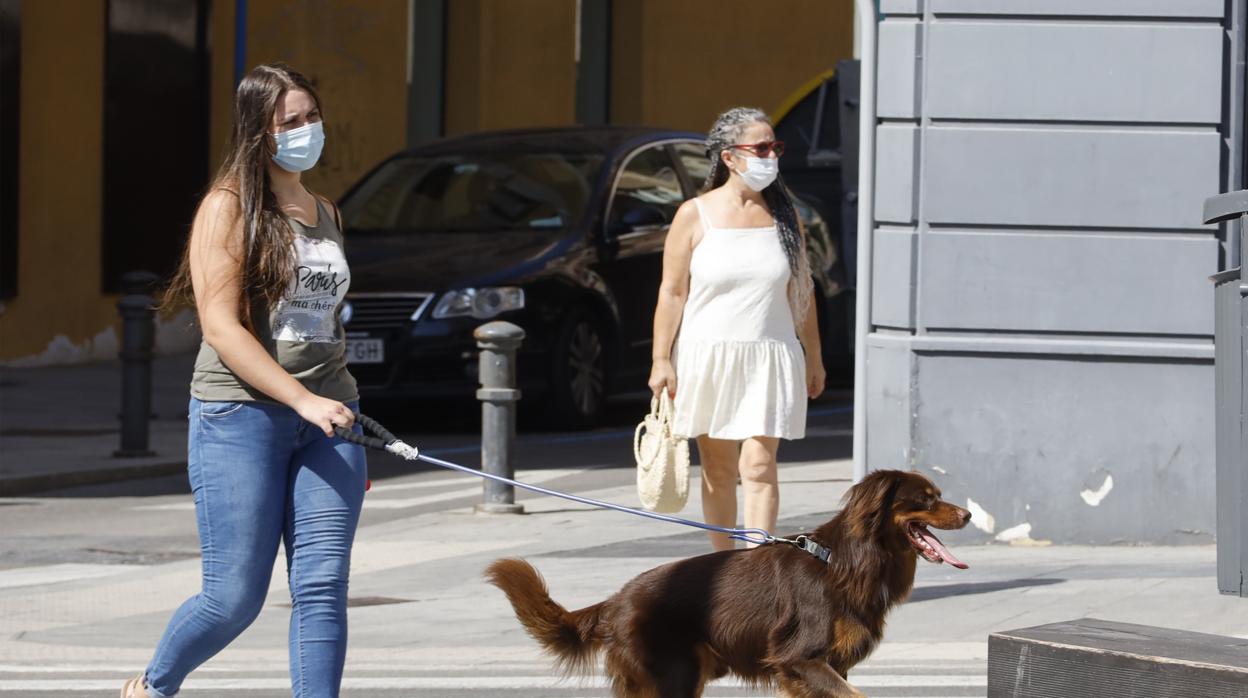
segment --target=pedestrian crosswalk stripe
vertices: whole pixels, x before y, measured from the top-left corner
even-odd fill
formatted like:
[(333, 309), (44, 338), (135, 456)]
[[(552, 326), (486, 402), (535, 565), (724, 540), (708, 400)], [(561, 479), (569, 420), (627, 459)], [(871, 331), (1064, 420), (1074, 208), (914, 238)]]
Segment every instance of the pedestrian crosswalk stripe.
[(133, 566), (111, 564), (63, 563), (59, 564), (14, 568), (0, 571), (0, 589), (52, 584), (85, 579), (90, 579), (122, 574), (133, 571)]

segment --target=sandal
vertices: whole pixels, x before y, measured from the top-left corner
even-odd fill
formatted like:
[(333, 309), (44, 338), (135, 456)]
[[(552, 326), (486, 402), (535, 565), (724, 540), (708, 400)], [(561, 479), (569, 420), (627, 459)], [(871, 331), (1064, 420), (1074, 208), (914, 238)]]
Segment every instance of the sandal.
[(127, 681), (121, 690), (120, 698), (147, 698), (147, 695), (144, 684), (144, 674), (140, 675)]

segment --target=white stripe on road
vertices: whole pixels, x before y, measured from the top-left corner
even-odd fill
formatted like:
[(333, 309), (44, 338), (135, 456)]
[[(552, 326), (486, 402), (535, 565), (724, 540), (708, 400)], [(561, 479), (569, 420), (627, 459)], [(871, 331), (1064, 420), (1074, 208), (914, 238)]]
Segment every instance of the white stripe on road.
[[(583, 680), (560, 680), (556, 677), (536, 676), (487, 676), (483, 677), (356, 677), (344, 678), (342, 685), (343, 690), (368, 690), (537, 689), (602, 689), (610, 687), (605, 677), (594, 677)], [(981, 688), (987, 685), (987, 677), (978, 675), (944, 675), (870, 676), (854, 676), (851, 683), (859, 688), (903, 688), (908, 687), (941, 688), (958, 687)], [(96, 691), (119, 688), (119, 679), (19, 680), (0, 680), (0, 692), (15, 691)], [(289, 678), (254, 678), (188, 679), (183, 690), (280, 690), (290, 688)], [(719, 681), (711, 686), (745, 688), (746, 684), (736, 681)]]
[(65, 563), (52, 565), (28, 567), (0, 570), (0, 589), (58, 583), (83, 579), (97, 578), (127, 573), (136, 569), (133, 565)]

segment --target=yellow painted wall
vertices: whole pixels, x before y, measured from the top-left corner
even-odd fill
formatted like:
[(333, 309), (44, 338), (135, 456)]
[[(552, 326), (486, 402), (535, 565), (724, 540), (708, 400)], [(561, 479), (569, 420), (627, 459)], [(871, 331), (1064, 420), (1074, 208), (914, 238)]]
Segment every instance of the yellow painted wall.
[(447, 7), (445, 132), (451, 135), (487, 129), (565, 125), (575, 122), (575, 68), (576, 0), (453, 0)]
[(103, 89), (105, 2), (101, 0), (47, 0), (22, 3), (19, 185), (18, 295), (5, 303), (0, 319), (0, 360), (42, 354), (56, 336), (80, 346), (116, 322), (115, 299), (100, 294), (101, 245)]
[(215, 175), (228, 152), (232, 133), (234, 92), (235, 50), (235, 2), (212, 2), (209, 31), (210, 35), (210, 92), (209, 96), (210, 124), (209, 178)]
[(321, 162), (303, 179), (311, 188), (333, 199), (381, 160), (406, 146), (406, 134), (408, 2), (403, 0), (249, 0), (248, 7), (247, 68), (261, 63), (282, 60), (309, 77), (316, 86), (323, 104), (326, 140)]
[(853, 4), (847, 0), (788, 0), (764, 3), (726, 2), (722, 0), (629, 0), (613, 4), (613, 61), (611, 121), (707, 131), (716, 115), (732, 106), (755, 106), (770, 112), (803, 83), (853, 53)]
[[(54, 342), (105, 355), (117, 324), (116, 297), (100, 293), (105, 0), (42, 0), (23, 3), (18, 295), (0, 309), (0, 361), (43, 355)], [(617, 0), (613, 6), (611, 122), (649, 124), (704, 131), (719, 111), (744, 103), (770, 110), (812, 76), (852, 54), (852, 8), (848, 0), (790, 0), (766, 4), (697, 0)], [(309, 186), (334, 198), (381, 159), (406, 146), (408, 0), (248, 0), (247, 66), (282, 59), (313, 78), (323, 98), (328, 140), (321, 165), (307, 175)], [(575, 120), (576, 0), (451, 0), (447, 5), (445, 130), (450, 135), (485, 129), (572, 124)], [(234, 2), (213, 2), (210, 22), (211, 74), (210, 174), (217, 169), (229, 143), (234, 86)]]

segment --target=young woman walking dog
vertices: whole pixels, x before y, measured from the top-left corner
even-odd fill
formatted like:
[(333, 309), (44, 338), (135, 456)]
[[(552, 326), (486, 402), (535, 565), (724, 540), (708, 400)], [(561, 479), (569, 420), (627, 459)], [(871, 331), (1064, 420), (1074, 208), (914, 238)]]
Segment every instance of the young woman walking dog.
[(122, 688), (121, 698), (160, 698), (174, 695), (190, 672), (231, 643), (259, 614), (267, 593), (279, 542), (284, 544), (292, 603), (289, 642), (292, 687), (295, 698), (334, 697), (339, 693), (347, 640), (347, 582), (351, 549), (367, 481), (364, 450), (334, 435), (334, 427), (351, 427), (358, 409), (356, 383), (346, 368), (344, 334), (337, 312), (350, 283), (337, 207), (302, 184), (301, 173), (316, 165), (324, 140), (321, 101), (308, 79), (283, 64), (270, 64), (252, 69), (237, 86), (232, 151), (198, 208), (183, 261), (167, 293), (166, 304), (192, 297), (204, 336), (191, 381), (188, 466), (202, 551), (202, 588), (174, 613), (145, 671)]

